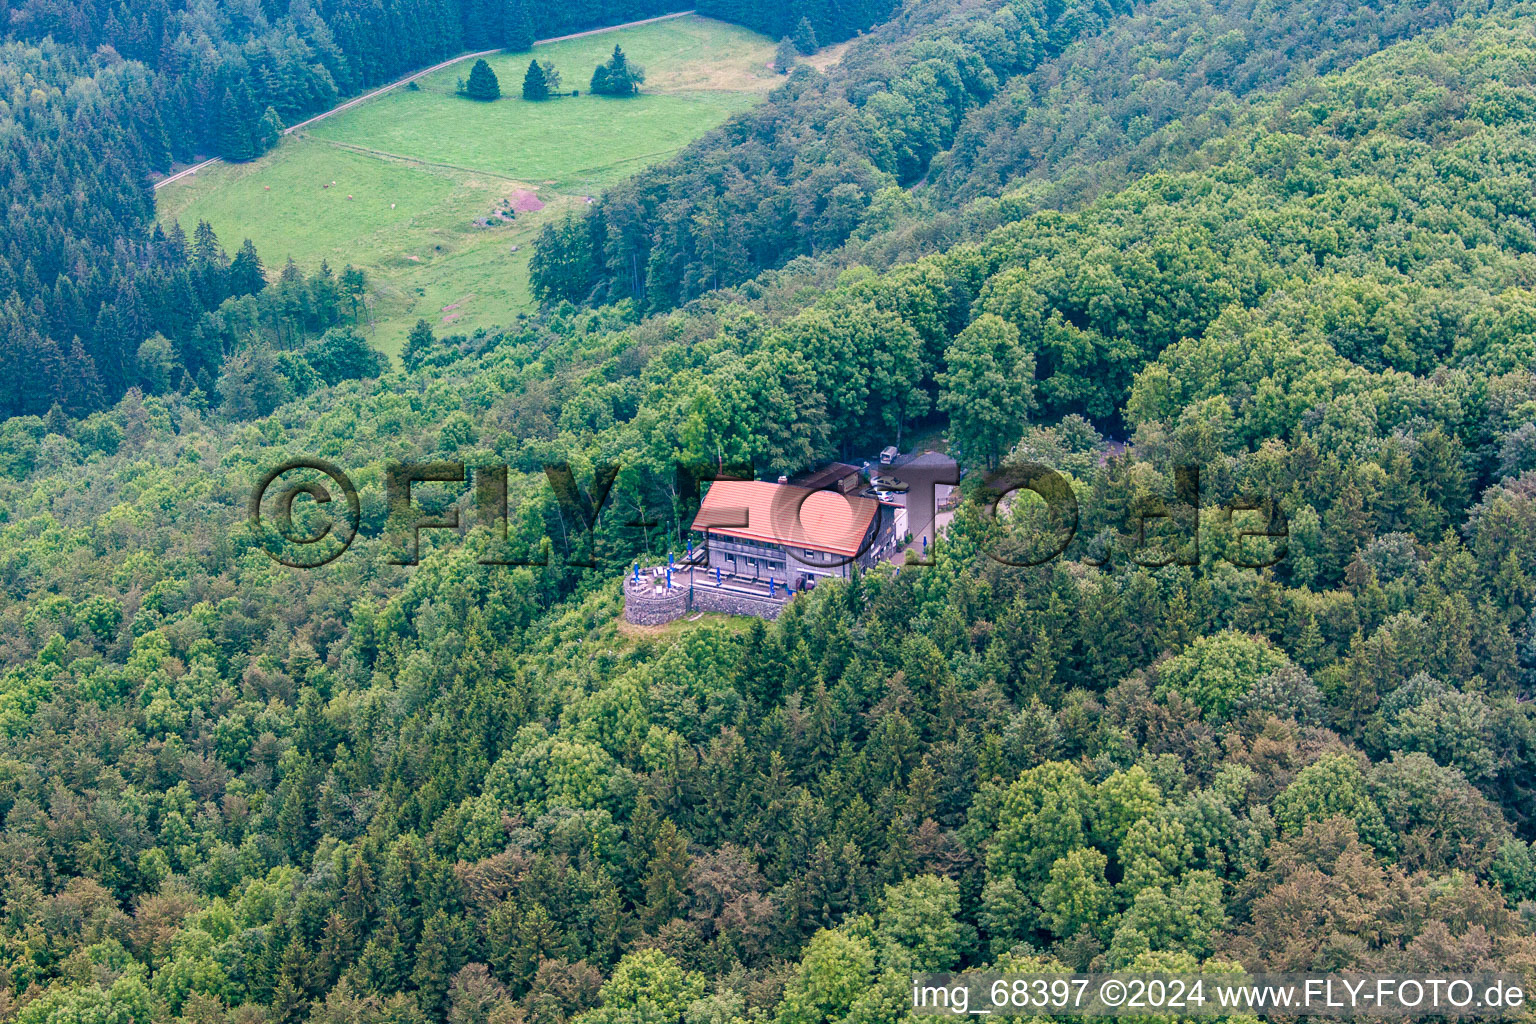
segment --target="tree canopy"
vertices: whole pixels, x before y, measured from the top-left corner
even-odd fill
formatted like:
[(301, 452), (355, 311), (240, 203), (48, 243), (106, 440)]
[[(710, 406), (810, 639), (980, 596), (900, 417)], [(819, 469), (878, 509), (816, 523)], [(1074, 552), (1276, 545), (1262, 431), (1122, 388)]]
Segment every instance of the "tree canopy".
[[(209, 226), (151, 228), (138, 141), (169, 84), (127, 58), (68, 56), (78, 41), (9, 45), (44, 97), (11, 91), (0, 266), (5, 419), (0, 425), (0, 893), (0, 1006), (23, 1024), (84, 1020), (138, 1024), (800, 1024), (906, 1018), (917, 970), (1244, 970), (1424, 975), (1465, 964), (1536, 970), (1536, 507), (1532, 169), (1536, 164), (1532, 5), (1380, 5), (1354, 19), (1312, 2), (1030, 8), (921, 0), (850, 48), (841, 68), (802, 71), (677, 160), (610, 188), (587, 215), (547, 220), (531, 271), (546, 308), (469, 337), (422, 320), (396, 365), (366, 343), (366, 277), (227, 251)], [(898, 434), (955, 454), (968, 473), (926, 565), (883, 563), (793, 598), (775, 621), (712, 615), (639, 630), (623, 622), (621, 576), (683, 548), (697, 503), (676, 466), (751, 466), (765, 480), (877, 451)], [(306, 453), (343, 466), (359, 492), (355, 540), (341, 558), (309, 571), (278, 564), (246, 505), (264, 471)], [(1059, 559), (1025, 568), (989, 556), (1032, 515), (1027, 502), (988, 512), (989, 470), (1053, 466), (1078, 500), (1078, 528)], [(465, 480), (418, 484), (419, 511), (460, 525), (421, 531), (419, 565), (400, 564), (385, 466), (398, 460), (465, 463)], [(28, 4), (11, 12), (12, 31), (69, 30), (164, 42), (157, 19)], [(286, 494), (296, 537), (335, 527), (336, 483), (297, 471)], [(545, 467), (559, 459), (588, 496), (619, 467), (589, 523), (560, 503)], [(1253, 566), (1264, 523), (1260, 498), (1284, 513), (1283, 557)], [(99, 211), (76, 202), (87, 168), (102, 181)], [(804, 16), (862, 20), (870, 8), (841, 3)], [(505, 519), (476, 510), (505, 483)], [(367, 17), (324, 9), (361, 40)]]
[(595, 69), (591, 81), (590, 90), (593, 94), (622, 97), (638, 94), (640, 84), (644, 82), (644, 70), (628, 61), (620, 46), (616, 45), (609, 59)]
[(500, 88), (498, 80), (491, 66), (482, 58), (475, 61), (468, 78), (460, 90), (462, 94), (471, 99), (482, 101), (493, 101), (500, 97)]

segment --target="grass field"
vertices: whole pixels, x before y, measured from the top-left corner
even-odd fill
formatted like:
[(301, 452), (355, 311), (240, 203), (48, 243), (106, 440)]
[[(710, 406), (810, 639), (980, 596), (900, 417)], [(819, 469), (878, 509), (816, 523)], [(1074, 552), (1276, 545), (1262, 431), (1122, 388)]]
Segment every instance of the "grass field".
[(699, 135), (755, 101), (753, 94), (717, 91), (675, 95), (650, 93), (627, 99), (582, 96), (539, 103), (504, 101), (486, 105), (470, 103), (452, 94), (413, 93), (398, 89), (350, 113), (322, 123), (305, 133), (318, 140), (362, 146), (417, 159), (485, 170), (569, 192), (592, 193), (679, 149)]
[[(532, 240), (547, 220), (584, 207), (586, 196), (672, 154), (758, 99), (779, 80), (771, 69), (773, 42), (736, 26), (692, 16), (537, 46), (533, 54), (505, 54), (489, 59), (501, 83), (503, 99), (481, 104), (455, 95), (456, 81), (469, 73), (465, 61), (287, 136), (276, 150), (247, 165), (216, 164), (157, 191), (159, 217), (191, 227), (207, 219), (230, 252), (249, 236), (272, 273), (290, 256), (308, 271), (326, 260), (335, 270), (349, 262), (368, 271), (374, 344), (393, 355), (416, 319), (426, 317), (441, 335), (508, 323), (530, 304), (526, 268)], [(648, 73), (642, 96), (616, 99), (587, 95), (591, 71), (617, 44)], [(520, 99), (521, 78), (531, 56), (555, 62), (566, 90), (579, 89), (581, 96), (531, 104)], [(511, 201), (524, 206), (545, 205), (489, 228), (477, 224)], [(822, 53), (818, 65), (835, 59), (836, 53)]]

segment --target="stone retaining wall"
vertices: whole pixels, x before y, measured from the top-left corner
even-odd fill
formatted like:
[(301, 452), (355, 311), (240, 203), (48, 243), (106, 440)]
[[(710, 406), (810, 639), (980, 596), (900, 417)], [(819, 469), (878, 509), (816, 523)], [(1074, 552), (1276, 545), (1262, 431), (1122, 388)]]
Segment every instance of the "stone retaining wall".
[(784, 597), (771, 598), (700, 584), (691, 589), (685, 584), (677, 583), (670, 589), (658, 589), (652, 576), (645, 575), (638, 581), (628, 576), (624, 583), (624, 616), (626, 621), (639, 625), (659, 625), (675, 620), (690, 611), (713, 612), (737, 615), (751, 615), (767, 620), (777, 619), (787, 601)]
[(652, 579), (646, 575), (637, 582), (632, 578), (626, 578), (624, 586), (624, 615), (627, 622), (639, 625), (660, 625), (680, 617), (688, 610), (688, 588), (684, 586), (675, 586), (670, 589), (658, 589)]
[(782, 599), (773, 599), (720, 589), (705, 585), (695, 585), (691, 603), (694, 610), (741, 615), (751, 615), (768, 620), (776, 619), (782, 611), (786, 601)]

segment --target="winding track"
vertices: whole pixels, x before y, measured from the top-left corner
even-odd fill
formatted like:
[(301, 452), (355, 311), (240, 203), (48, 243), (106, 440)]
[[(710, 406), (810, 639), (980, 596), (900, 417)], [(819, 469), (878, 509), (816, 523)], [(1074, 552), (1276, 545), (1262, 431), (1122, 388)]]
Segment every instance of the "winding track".
[[(503, 52), (503, 48), (494, 48), (460, 55), (420, 70), (386, 85), (354, 98), (319, 114), (284, 129), (283, 134), (288, 135), (298, 130), (363, 103), (418, 78), (466, 60)], [(694, 14), (692, 9), (610, 26), (601, 27), (535, 41), (535, 45), (557, 42), (615, 31)], [(222, 161), (217, 156), (188, 167), (153, 184), (156, 190)]]

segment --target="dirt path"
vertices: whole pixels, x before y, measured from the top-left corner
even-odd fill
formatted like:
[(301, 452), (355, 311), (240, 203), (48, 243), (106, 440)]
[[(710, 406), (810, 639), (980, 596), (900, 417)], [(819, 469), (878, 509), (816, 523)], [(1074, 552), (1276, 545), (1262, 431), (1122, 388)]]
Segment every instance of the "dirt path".
[[(340, 113), (421, 77), (466, 60), (503, 52), (502, 47), (462, 54), (411, 74), (346, 102), (285, 129), (283, 134), (287, 135), (336, 114)], [(534, 45), (550, 43), (585, 37), (691, 15), (695, 11), (689, 10), (537, 40)], [(214, 157), (186, 168), (155, 183), (152, 188), (157, 189), (188, 176), (194, 175), (201, 169), (220, 162), (220, 158)]]

